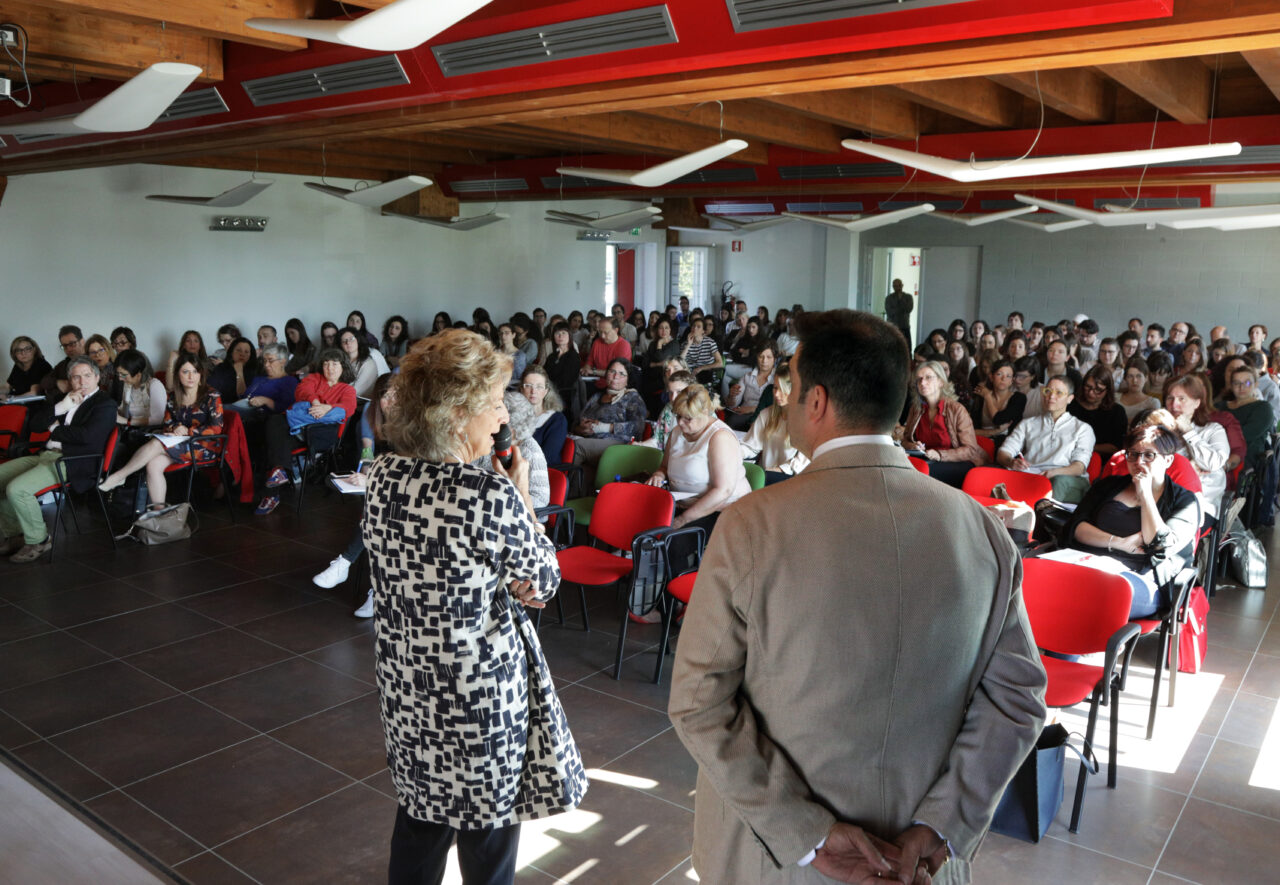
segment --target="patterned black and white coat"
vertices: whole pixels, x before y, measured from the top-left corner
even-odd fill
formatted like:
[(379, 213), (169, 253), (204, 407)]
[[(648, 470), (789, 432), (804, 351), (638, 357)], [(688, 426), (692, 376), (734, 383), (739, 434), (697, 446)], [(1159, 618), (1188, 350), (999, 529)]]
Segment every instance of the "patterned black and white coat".
[(553, 596), (561, 578), (552, 542), (536, 530), (522, 498), (508, 479), (468, 464), (432, 462), (385, 454), (371, 468), (362, 534), (370, 556), (375, 601), (376, 670), (389, 766), (401, 806), (414, 818), (466, 830), (504, 826), (573, 809), (585, 794), (588, 781), (533, 626), (506, 588), (514, 580), (531, 580), (541, 600)]

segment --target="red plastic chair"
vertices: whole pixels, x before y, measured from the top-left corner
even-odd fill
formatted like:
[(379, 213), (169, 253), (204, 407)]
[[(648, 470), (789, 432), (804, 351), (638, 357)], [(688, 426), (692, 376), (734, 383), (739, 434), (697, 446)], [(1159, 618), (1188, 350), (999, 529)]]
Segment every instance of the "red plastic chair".
[(977, 436), (977, 441), (979, 446), (986, 454), (991, 461), (995, 462), (996, 449), (996, 445), (993, 438), (984, 436)]
[(225, 497), (232, 520), (234, 521), (234, 508), (231, 501), (230, 484), (226, 482), (226, 477), (224, 472), (228, 435), (224, 433), (192, 437), (187, 445), (193, 445), (198, 442), (218, 442), (216, 460), (178, 462), (168, 465), (164, 471), (165, 475), (187, 471), (187, 479), (185, 500), (190, 503), (193, 486), (193, 481), (197, 470), (208, 469), (216, 470), (217, 475), (227, 487)]
[[(1048, 675), (1045, 702), (1050, 707), (1069, 708), (1090, 697), (1088, 724), (1085, 736), (1086, 752), (1092, 749), (1100, 704), (1111, 703), (1108, 788), (1116, 788), (1119, 699), (1123, 679), (1116, 666), (1131, 649), (1132, 642), (1140, 633), (1138, 625), (1128, 622), (1133, 590), (1123, 577), (1078, 565), (1034, 558), (1023, 560), (1023, 598), (1036, 644), (1043, 650), (1068, 655), (1086, 655), (1105, 651), (1104, 665), (1099, 666), (1042, 655), (1040, 659)], [(1069, 829), (1073, 834), (1078, 830), (1089, 767), (1083, 760), (1077, 782)]]
[(915, 469), (927, 476), (930, 475), (929, 463), (927, 459), (916, 457), (909, 457), (908, 459)]
[[(671, 625), (676, 621), (677, 604), (687, 605), (690, 601), (698, 573), (697, 568), (705, 549), (706, 533), (701, 527), (691, 526), (669, 532), (662, 540), (662, 559), (666, 578), (661, 608), (663, 629), (661, 641), (659, 646), (653, 681), (655, 685), (660, 683), (665, 657), (668, 651)], [(693, 570), (671, 577), (677, 570), (671, 560), (671, 544), (674, 539), (692, 535), (695, 543), (693, 562)]]
[(1095, 451), (1091, 456), (1090, 460), (1087, 466), (1086, 472), (1090, 482), (1096, 481), (1102, 473), (1102, 463), (1100, 455)]
[(1034, 507), (1037, 502), (1050, 496), (1052, 489), (1051, 480), (1041, 475), (995, 467), (973, 467), (965, 476), (962, 486), (963, 491), (983, 503), (990, 504), (1000, 500), (991, 497), (991, 491), (997, 485), (1003, 483), (1011, 499), (1024, 502)]
[(24, 439), (27, 430), (28, 410), (24, 405), (12, 404), (0, 405), (0, 461), (6, 461), (11, 459), (11, 453), (17, 452)]
[[(71, 487), (66, 471), (67, 462), (85, 460), (95, 464), (93, 491), (97, 496), (106, 525), (113, 549), (116, 547), (116, 539), (104, 497), (98, 486), (100, 481), (104, 479), (112, 464), (119, 436), (119, 427), (113, 427), (107, 439), (102, 453), (70, 456), (64, 455), (54, 462), (54, 470), (59, 481), (34, 493), (37, 499), (46, 494), (52, 494), (55, 500), (55, 512), (50, 537), (50, 541), (56, 541), (57, 530), (63, 518), (63, 504)], [(68, 506), (78, 534), (82, 532), (73, 506)], [(51, 549), (50, 562), (54, 554)]]
[(316, 424), (304, 425), (301, 429), (300, 444), (291, 451), (291, 458), (299, 475), (297, 487), (296, 511), (301, 512), (307, 481), (307, 474), (318, 462), (320, 455), (328, 455), (332, 462), (342, 441), (350, 419), (345, 418), (337, 425), (337, 432), (331, 444), (326, 445), (312, 440), (312, 436), (322, 429), (332, 428), (333, 424)]
[[(576, 444), (572, 438), (566, 438), (561, 450), (559, 463), (548, 464), (549, 468), (555, 468), (564, 473), (569, 482), (569, 488), (575, 490), (580, 496), (582, 483), (582, 467), (573, 463), (576, 452)], [(566, 498), (575, 496), (566, 491)]]
[[(575, 546), (557, 552), (563, 584), (576, 584), (579, 589), (584, 630), (590, 631), (585, 592), (586, 587), (611, 587), (635, 591), (641, 576), (635, 571), (643, 559), (651, 558), (656, 541), (668, 531), (674, 512), (674, 500), (668, 491), (645, 484), (612, 482), (604, 485), (596, 499), (588, 532), (592, 539), (620, 551), (612, 553), (594, 546)], [(630, 594), (627, 606), (623, 606), (614, 675), (619, 680), (630, 607)], [(633, 554), (629, 560), (621, 553), (627, 549)]]
[[(1168, 589), (1172, 603), (1148, 617), (1135, 619), (1131, 622), (1138, 626), (1141, 636), (1157, 634), (1160, 641), (1160, 649), (1156, 661), (1148, 719), (1146, 739), (1151, 740), (1153, 736), (1158, 706), (1161, 680), (1166, 658), (1169, 662), (1169, 706), (1174, 706), (1178, 665), (1180, 626), (1187, 618), (1186, 607), (1192, 589), (1196, 585), (1197, 571), (1192, 568), (1186, 568), (1176, 577)], [(1127, 676), (1128, 662), (1127, 657), (1121, 679), (1122, 687)]]

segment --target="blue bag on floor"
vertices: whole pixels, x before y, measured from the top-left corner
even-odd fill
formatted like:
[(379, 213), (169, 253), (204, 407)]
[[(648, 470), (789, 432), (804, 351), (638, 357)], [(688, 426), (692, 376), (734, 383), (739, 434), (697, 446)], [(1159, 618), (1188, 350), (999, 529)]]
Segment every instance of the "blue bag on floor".
[(1036, 744), (1007, 787), (996, 810), (991, 827), (994, 832), (1031, 842), (1039, 842), (1055, 817), (1064, 797), (1064, 767), (1066, 751), (1070, 747), (1096, 774), (1098, 765), (1087, 745), (1083, 754), (1069, 743), (1069, 732), (1060, 723), (1045, 726)]

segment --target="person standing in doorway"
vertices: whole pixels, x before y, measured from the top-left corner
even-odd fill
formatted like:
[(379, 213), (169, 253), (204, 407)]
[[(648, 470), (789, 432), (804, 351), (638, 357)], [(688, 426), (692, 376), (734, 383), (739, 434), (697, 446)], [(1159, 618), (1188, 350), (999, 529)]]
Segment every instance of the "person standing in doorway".
[(912, 341), (910, 318), (915, 306), (913, 295), (904, 291), (902, 279), (893, 279), (892, 284), (892, 290), (887, 296), (885, 302), (886, 319), (902, 333), (910, 348)]

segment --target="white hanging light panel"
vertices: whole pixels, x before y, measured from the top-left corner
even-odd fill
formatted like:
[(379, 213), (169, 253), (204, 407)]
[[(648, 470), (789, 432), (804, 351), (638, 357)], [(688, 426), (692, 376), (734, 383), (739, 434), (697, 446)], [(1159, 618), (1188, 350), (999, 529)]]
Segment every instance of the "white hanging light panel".
[(557, 210), (547, 210), (545, 221), (588, 227), (598, 230), (609, 231), (621, 231), (628, 230), (639, 225), (650, 224), (660, 220), (661, 208), (654, 206), (647, 206), (638, 209), (603, 217), (596, 217)]
[(562, 175), (608, 181), (639, 187), (659, 187), (720, 160), (747, 147), (749, 143), (740, 139), (730, 139), (721, 143), (682, 156), (646, 169), (633, 171), (592, 168), (558, 167), (556, 171)]
[(818, 224), (842, 229), (851, 232), (860, 232), (894, 224), (905, 219), (935, 211), (935, 206), (929, 202), (871, 216), (856, 216), (851, 219), (844, 219), (832, 216), (826, 216), (789, 212), (783, 212), (782, 215)]
[(1018, 216), (1038, 211), (1035, 206), (1024, 206), (1017, 208), (990, 213), (968, 216), (945, 212), (935, 212), (934, 217), (971, 227), (979, 226), (1003, 220), (1008, 220)]
[(0, 120), (0, 133), (19, 135), (73, 135), (98, 132), (129, 132), (142, 130), (151, 126), (202, 72), (201, 68), (193, 65), (167, 62), (152, 65), (79, 114), (27, 122), (7, 123), (9, 116)]
[(1272, 204), (1188, 209), (1096, 211), (1015, 193), (1015, 200), (1103, 227), (1143, 226), (1159, 224), (1168, 225), (1179, 222), (1208, 221), (1215, 224), (1280, 213), (1280, 205)]
[(270, 186), (274, 181), (267, 179), (252, 179), (213, 197), (203, 197), (172, 195), (147, 195), (146, 199), (150, 200), (217, 208), (228, 208), (242, 205)]
[(422, 216), (396, 212), (384, 211), (384, 215), (401, 218), (458, 231), (469, 231), (508, 219), (507, 214), (493, 212), (482, 215), (465, 218), (449, 216)]
[(244, 23), (255, 29), (376, 51), (393, 52), (415, 48), (488, 4), (492, 0), (396, 0), (390, 4), (353, 20), (305, 20), (266, 18), (251, 18)]
[(860, 140), (847, 139), (841, 142), (845, 148), (964, 183), (981, 182), (1031, 176), (1060, 174), (1152, 164), (1185, 162), (1239, 155), (1243, 147), (1237, 142), (1144, 150), (987, 161), (958, 161)]
[(726, 216), (702, 213), (702, 217), (712, 221), (720, 222), (728, 225), (737, 231), (747, 233), (791, 222), (792, 218), (781, 215), (765, 218), (749, 222), (742, 221)]
[(410, 175), (401, 178), (359, 189), (353, 190), (315, 182), (303, 182), (307, 187), (338, 198), (370, 208), (378, 208), (386, 204), (415, 192), (432, 184), (432, 180), (424, 176)]
[(1019, 218), (1008, 218), (1010, 223), (1041, 231), (1047, 233), (1054, 233), (1089, 226), (1092, 222), (1076, 219), (1047, 223), (1035, 222)]

